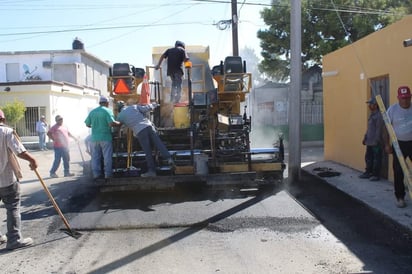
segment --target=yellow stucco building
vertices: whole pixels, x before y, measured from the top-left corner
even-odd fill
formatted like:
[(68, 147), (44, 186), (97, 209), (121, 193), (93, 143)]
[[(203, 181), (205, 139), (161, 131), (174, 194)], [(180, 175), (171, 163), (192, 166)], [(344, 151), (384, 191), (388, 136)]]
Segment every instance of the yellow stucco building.
[[(324, 156), (326, 160), (331, 160), (361, 171), (365, 168), (364, 154), (366, 149), (362, 144), (362, 140), (367, 127), (368, 109), (366, 102), (373, 94), (381, 94), (386, 107), (397, 102), (397, 88), (402, 85), (412, 86), (412, 47), (404, 47), (403, 41), (412, 38), (412, 16), (406, 16), (401, 20), (360, 40), (323, 57), (323, 88), (324, 110)], [(392, 155), (384, 159), (383, 175), (392, 180)]]

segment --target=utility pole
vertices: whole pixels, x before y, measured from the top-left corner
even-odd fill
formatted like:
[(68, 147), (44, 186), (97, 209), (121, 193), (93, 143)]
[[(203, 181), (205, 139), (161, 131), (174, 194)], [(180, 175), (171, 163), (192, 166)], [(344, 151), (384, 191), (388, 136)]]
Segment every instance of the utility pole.
[(233, 52), (233, 56), (239, 56), (238, 43), (238, 24), (237, 5), (237, 0), (233, 0), (231, 1), (232, 19), (231, 17), (232, 25), (232, 42)]
[(290, 183), (300, 181), (301, 177), (301, 77), (301, 4), (301, 0), (291, 0), (291, 13), (290, 17), (291, 25), (291, 42), (290, 40), (291, 48), (291, 89), (289, 95), (289, 147), (288, 145), (289, 152), (288, 175), (288, 179)]

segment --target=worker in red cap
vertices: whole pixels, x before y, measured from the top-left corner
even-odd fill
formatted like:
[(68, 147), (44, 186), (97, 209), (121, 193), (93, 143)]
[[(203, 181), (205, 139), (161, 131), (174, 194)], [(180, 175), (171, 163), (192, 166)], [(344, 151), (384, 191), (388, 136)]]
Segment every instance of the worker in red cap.
[[(400, 86), (397, 91), (397, 96), (398, 102), (390, 106), (387, 111), (391, 123), (399, 143), (400, 150), (405, 158), (408, 157), (412, 160), (412, 118), (411, 95), (411, 89), (407, 86)], [(394, 187), (394, 192), (396, 199), (396, 205), (400, 208), (406, 207), (405, 196), (404, 175), (400, 164), (396, 156), (393, 159)], [(386, 133), (385, 151), (390, 154), (394, 152), (389, 138)]]
[(29, 166), (33, 170), (37, 168), (37, 163), (33, 156), (25, 149), (18, 136), (11, 127), (9, 127), (5, 124), (6, 118), (3, 111), (0, 108), (0, 198), (3, 202), (7, 211), (7, 235), (0, 235), (0, 244), (3, 244), (7, 242), (6, 249), (11, 250), (32, 245), (34, 241), (30, 238), (23, 238), (21, 232), (21, 222), (20, 205), (21, 201), (20, 190), (20, 185), (19, 181), (22, 177), (20, 168), (16, 156), (29, 162)]

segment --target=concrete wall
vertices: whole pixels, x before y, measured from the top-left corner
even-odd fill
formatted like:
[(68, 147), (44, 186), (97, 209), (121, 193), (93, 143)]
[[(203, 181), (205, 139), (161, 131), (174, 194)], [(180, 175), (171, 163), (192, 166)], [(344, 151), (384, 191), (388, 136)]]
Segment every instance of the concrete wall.
[[(324, 149), (325, 159), (338, 162), (359, 170), (363, 170), (365, 166), (364, 159), (365, 148), (361, 142), (367, 126), (368, 110), (365, 102), (371, 96), (370, 87), (370, 80), (377, 77), (388, 77), (390, 92), (389, 104), (396, 103), (397, 88), (401, 85), (412, 86), (411, 70), (412, 66), (412, 47), (403, 48), (403, 41), (412, 37), (411, 27), (412, 23), (412, 15), (407, 17), (350, 45), (327, 55), (323, 59), (323, 71), (324, 77), (323, 81), (324, 113)], [(392, 178), (391, 167), (389, 177)], [(392, 165), (390, 156), (389, 167)]]
[(84, 125), (84, 121), (90, 110), (97, 107), (98, 95), (108, 95), (107, 88), (107, 78), (109, 74), (110, 64), (82, 50), (56, 50), (52, 51), (32, 51), (10, 52), (0, 52), (0, 88), (1, 96), (0, 106), (16, 100), (21, 101), (28, 107), (38, 107), (46, 109), (46, 119), (51, 126), (55, 123), (54, 116), (59, 115), (64, 116), (64, 123), (74, 135), (84, 137), (89, 134), (89, 129)]
[[(103, 94), (107, 94), (107, 78), (109, 74), (109, 69), (110, 65), (83, 51), (79, 50), (67, 50), (65, 51), (39, 51), (17, 52), (0, 52), (0, 82), (15, 82), (36, 80), (47, 81), (55, 81), (66, 82), (81, 86), (91, 87), (100, 90)], [(25, 73), (27, 71), (31, 72), (29, 74)], [(11, 71), (10, 67), (14, 68)]]

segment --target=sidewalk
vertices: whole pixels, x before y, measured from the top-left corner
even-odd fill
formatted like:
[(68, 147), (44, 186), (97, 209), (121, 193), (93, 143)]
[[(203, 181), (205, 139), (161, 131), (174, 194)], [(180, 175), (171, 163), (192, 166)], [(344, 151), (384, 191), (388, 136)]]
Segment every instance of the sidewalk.
[[(370, 181), (367, 179), (361, 179), (357, 176), (361, 175), (361, 171), (355, 170), (346, 166), (330, 161), (320, 160), (322, 161), (315, 161), (303, 166), (303, 170), (318, 177), (325, 182), (348, 194), (358, 200), (364, 203), (370, 207), (378, 211), (390, 219), (406, 228), (412, 233), (412, 203), (411, 198), (407, 192), (405, 199), (407, 206), (406, 208), (396, 208), (393, 184), (392, 182), (386, 180), (374, 181)], [(335, 172), (340, 173), (338, 176), (324, 177), (318, 175), (323, 171), (331, 172), (331, 176)]]

